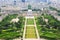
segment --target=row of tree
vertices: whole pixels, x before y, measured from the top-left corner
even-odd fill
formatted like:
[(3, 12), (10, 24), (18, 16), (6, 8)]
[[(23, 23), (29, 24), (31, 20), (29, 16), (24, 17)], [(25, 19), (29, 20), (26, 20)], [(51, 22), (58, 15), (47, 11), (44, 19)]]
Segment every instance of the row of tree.
[[(37, 26), (39, 33), (40, 37), (46, 38), (49, 39), (50, 37), (50, 40), (56, 40), (60, 39), (60, 31), (59, 33), (60, 29), (60, 21), (59, 21), (52, 16), (47, 14), (44, 14), (40, 16), (37, 18)], [(48, 22), (46, 23), (47, 22), (43, 20), (48, 19)], [(51, 35), (52, 35), (52, 36), (51, 37)]]
[(22, 37), (23, 35), (23, 28), (24, 22), (24, 18), (20, 16), (21, 17), (18, 17), (19, 21), (14, 23), (12, 22), (11, 24), (11, 20), (17, 17), (18, 15), (16, 14), (13, 14), (9, 15), (3, 19), (0, 23), (0, 39), (6, 39), (7, 40), (18, 37)]

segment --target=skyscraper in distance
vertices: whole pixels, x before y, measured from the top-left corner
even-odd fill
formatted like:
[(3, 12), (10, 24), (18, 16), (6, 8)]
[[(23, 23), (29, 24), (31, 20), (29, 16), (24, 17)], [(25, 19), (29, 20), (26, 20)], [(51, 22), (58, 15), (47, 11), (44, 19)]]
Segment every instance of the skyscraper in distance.
[(22, 2), (25, 2), (25, 0), (22, 0)]
[(14, 0), (14, 5), (16, 5), (16, 1)]

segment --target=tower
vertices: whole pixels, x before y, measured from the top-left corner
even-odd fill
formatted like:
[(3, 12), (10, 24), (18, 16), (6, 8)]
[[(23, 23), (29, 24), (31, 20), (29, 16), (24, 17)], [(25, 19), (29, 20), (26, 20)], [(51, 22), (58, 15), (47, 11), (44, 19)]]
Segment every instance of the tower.
[(16, 1), (14, 0), (14, 5), (16, 5)]
[(25, 0), (23, 0), (21, 1), (25, 3)]

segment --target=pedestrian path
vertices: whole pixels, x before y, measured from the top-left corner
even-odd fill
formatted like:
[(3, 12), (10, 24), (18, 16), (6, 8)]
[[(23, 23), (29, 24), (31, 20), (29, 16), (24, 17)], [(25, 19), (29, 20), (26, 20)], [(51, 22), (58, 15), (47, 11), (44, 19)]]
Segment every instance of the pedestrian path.
[[(35, 19), (34, 16), (32, 17), (25, 17), (25, 24), (24, 31), (23, 40), (40, 40), (38, 32), (36, 25)], [(31, 22), (31, 20), (32, 20), (32, 21)], [(28, 25), (28, 23), (29, 23), (29, 24)]]
[[(47, 39), (40, 38), (38, 32), (35, 19), (34, 17), (25, 17), (25, 24), (24, 29), (23, 38), (21, 39), (26, 40), (45, 40)], [(31, 22), (26, 20), (31, 19), (34, 24), (29, 23), (28, 25), (27, 22)], [(13, 39), (16, 40), (22, 40), (19, 38), (17, 39)]]

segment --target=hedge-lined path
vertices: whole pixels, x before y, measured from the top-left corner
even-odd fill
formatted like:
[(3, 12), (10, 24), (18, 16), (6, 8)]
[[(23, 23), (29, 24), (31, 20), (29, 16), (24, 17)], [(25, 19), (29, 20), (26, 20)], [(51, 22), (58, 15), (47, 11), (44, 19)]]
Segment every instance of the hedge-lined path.
[[(33, 17), (25, 17), (25, 27), (24, 27), (24, 35), (23, 35), (23, 40), (40, 40), (39, 34), (38, 34), (38, 30), (37, 30), (35, 19), (34, 16)], [(30, 27), (28, 28), (28, 33), (29, 31), (33, 32), (34, 35), (34, 29), (36, 34), (35, 37), (33, 36), (32, 38), (28, 37), (26, 38), (26, 31), (27, 31), (27, 27)], [(31, 21), (33, 23), (34, 22), (34, 24), (31, 24), (32, 23), (28, 24), (29, 22), (28, 22), (31, 19), (32, 21)], [(29, 32), (30, 36), (32, 36), (32, 33), (31, 34)], [(29, 36), (27, 33), (27, 36)], [(31, 31), (30, 28), (31, 28)], [(28, 21), (27, 20), (28, 20)], [(33, 29), (32, 29), (33, 28)], [(33, 30), (33, 31), (32, 30)]]
[[(22, 39), (24, 40), (45, 40), (47, 39), (40, 38), (38, 32), (35, 19), (34, 16), (32, 17), (25, 17), (25, 24), (24, 29), (23, 38)], [(26, 34), (27, 26), (30, 27), (34, 27), (33, 31), (34, 29), (36, 33), (36, 37), (34, 38), (26, 38)], [(34, 24), (27, 24), (27, 19), (33, 19)], [(19, 38), (17, 39), (14, 40), (22, 40), (20, 39), (22, 38)], [(29, 30), (30, 30), (30, 29), (29, 28)], [(29, 35), (28, 34), (28, 36), (29, 36)], [(31, 36), (31, 35), (30, 34), (30, 36)]]

